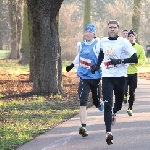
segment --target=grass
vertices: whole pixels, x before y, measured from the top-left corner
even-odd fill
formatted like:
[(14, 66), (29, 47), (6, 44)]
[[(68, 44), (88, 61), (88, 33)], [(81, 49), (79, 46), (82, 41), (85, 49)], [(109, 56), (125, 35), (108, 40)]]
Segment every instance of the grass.
[(3, 59), (7, 57), (7, 56), (10, 52), (10, 50), (0, 50), (0, 59)]
[(8, 60), (7, 62), (1, 61), (0, 64), (0, 74), (14, 74), (15, 75), (20, 74), (24, 74), (29, 73), (29, 65), (25, 65), (25, 66), (20, 65), (16, 62), (14, 61), (10, 61)]
[(32, 139), (37, 135), (43, 133), (49, 129), (50, 129), (59, 123), (73, 116), (78, 113), (78, 104), (73, 103), (70, 101), (58, 99), (52, 100), (48, 100), (43, 97), (38, 97), (40, 98), (36, 98), (32, 100), (25, 99), (27, 100), (21, 100), (4, 101), (0, 101), (0, 150), (15, 150), (18, 145), (21, 145), (26, 142)]
[[(79, 112), (79, 108), (78, 99), (77, 101), (73, 100), (70, 101), (64, 98), (63, 99), (60, 95), (56, 95), (53, 97), (46, 98), (44, 97), (29, 97), (25, 99), (17, 99), (13, 98), (8, 100), (0, 100), (0, 150), (15, 150), (18, 146), (23, 144), (28, 141), (34, 138), (38, 135), (45, 132), (60, 123), (70, 118)], [(29, 65), (23, 66), (22, 66), (16, 63), (17, 62), (9, 61), (5, 62), (1, 61), (0, 66), (0, 74), (11, 74), (16, 75), (24, 73), (28, 73), (29, 69)], [(63, 64), (63, 68), (66, 68), (65, 67), (68, 62), (64, 62)]]

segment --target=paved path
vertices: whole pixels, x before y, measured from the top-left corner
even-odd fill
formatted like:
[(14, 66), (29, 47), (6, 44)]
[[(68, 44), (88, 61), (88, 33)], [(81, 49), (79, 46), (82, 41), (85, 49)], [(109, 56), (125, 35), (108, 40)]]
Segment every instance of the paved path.
[(129, 117), (126, 112), (128, 105), (124, 103), (122, 109), (117, 115), (117, 123), (112, 127), (112, 131), (114, 138), (114, 144), (110, 146), (106, 144), (105, 139), (105, 128), (103, 120), (103, 112), (99, 112), (95, 107), (88, 108), (88, 116), (87, 125), (89, 136), (83, 139), (78, 133), (78, 128), (80, 125), (79, 117), (78, 115), (63, 123), (62, 124), (29, 142), (17, 149), (18, 150), (110, 150), (150, 150), (150, 80), (140, 79), (138, 81), (138, 87), (136, 91), (136, 100), (133, 107), (133, 116)]

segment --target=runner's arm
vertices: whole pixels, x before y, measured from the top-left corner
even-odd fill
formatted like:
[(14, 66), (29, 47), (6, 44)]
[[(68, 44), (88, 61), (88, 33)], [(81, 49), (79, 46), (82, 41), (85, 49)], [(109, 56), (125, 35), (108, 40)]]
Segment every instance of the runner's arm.
[(137, 54), (135, 53), (129, 58), (125, 58), (127, 59), (122, 60), (122, 63), (126, 64), (127, 63), (138, 63), (138, 61)]
[(100, 66), (104, 58), (104, 54), (102, 50), (100, 50), (100, 53), (99, 53), (97, 66)]

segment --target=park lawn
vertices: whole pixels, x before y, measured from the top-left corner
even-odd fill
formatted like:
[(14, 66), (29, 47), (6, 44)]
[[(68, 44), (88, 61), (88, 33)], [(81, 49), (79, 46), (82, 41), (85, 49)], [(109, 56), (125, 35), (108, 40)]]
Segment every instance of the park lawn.
[(24, 65), (24, 66), (17, 63), (17, 61), (13, 60), (6, 60), (4, 61), (0, 61), (0, 74), (10, 74), (14, 75), (25, 74), (29, 74), (29, 65)]
[(14, 150), (20, 145), (32, 139), (36, 136), (47, 131), (60, 123), (72, 117), (76, 114), (77, 114), (79, 110), (78, 105), (78, 101), (73, 101), (65, 100), (58, 96), (51, 98), (38, 97), (34, 96), (36, 97), (31, 97), (24, 99), (19, 99), (1, 100), (0, 103), (0, 150), (10, 150), (8, 149)]
[[(79, 110), (78, 101), (68, 99), (67, 97), (62, 97), (59, 95), (54, 95), (56, 96), (46, 97), (42, 97), (32, 96), (24, 98), (18, 98), (0, 99), (0, 150), (10, 150), (8, 149), (14, 150), (20, 145), (30, 140), (35, 138), (37, 135), (41, 134), (54, 127), (60, 123), (70, 118), (76, 114), (78, 114)], [(10, 62), (8, 61), (7, 63), (3, 62), (0, 63), (0, 74), (8, 73), (16, 75), (17, 74), (29, 73), (29, 66), (23, 66), (19, 65), (15, 62)], [(150, 66), (149, 62), (139, 68), (142, 72), (142, 68), (145, 72), (150, 71)], [(71, 63), (72, 62), (66, 61), (62, 63), (62, 69), (64, 73), (65, 71), (65, 67)], [(91, 106), (90, 102), (87, 107)]]
[(10, 51), (11, 50), (0, 50), (0, 59), (4, 59), (5, 58), (9, 55)]

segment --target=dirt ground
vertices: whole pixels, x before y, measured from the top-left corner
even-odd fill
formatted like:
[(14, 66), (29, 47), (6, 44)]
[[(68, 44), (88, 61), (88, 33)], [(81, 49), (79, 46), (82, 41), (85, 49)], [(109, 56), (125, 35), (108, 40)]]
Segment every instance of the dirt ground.
[[(21, 74), (17, 76), (15, 76), (8, 74), (0, 74), (0, 94), (5, 95), (8, 99), (7, 95), (8, 96), (11, 98), (12, 95), (21, 95), (25, 93), (30, 93), (32, 90), (32, 83), (27, 81), (29, 80), (29, 74)], [(78, 99), (78, 95), (77, 92), (79, 79), (76, 74), (75, 72), (67, 72), (62, 74), (63, 86), (63, 98), (66, 98), (70, 100), (76, 100)], [(150, 73), (139, 73), (138, 77), (150, 80)]]
[[(33, 96), (32, 93), (32, 82), (29, 82), (29, 74), (21, 74), (17, 76), (16, 76), (9, 74), (0, 74), (0, 94), (1, 100), (5, 99), (20, 98), (20, 97), (25, 98), (30, 98)], [(79, 77), (78, 79), (76, 73), (72, 72), (68, 72), (70, 73), (64, 73), (62, 74), (63, 92), (63, 99), (72, 100), (78, 100), (78, 96), (77, 91), (78, 87)], [(4, 97), (1, 96), (3, 95)]]

